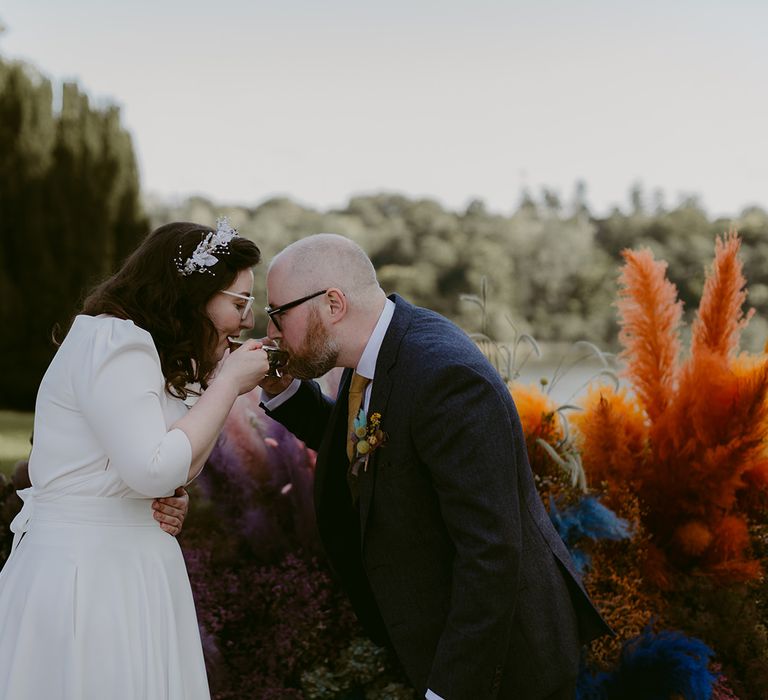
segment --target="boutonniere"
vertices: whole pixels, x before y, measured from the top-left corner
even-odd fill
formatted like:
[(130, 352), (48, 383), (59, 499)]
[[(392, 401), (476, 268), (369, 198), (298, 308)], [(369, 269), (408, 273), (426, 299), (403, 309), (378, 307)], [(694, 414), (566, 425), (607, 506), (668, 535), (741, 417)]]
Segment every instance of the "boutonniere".
[(381, 413), (373, 412), (367, 420), (365, 411), (361, 408), (353, 424), (353, 429), (350, 436), (353, 448), (353, 461), (351, 469), (353, 475), (357, 477), (360, 466), (363, 466), (363, 471), (367, 471), (368, 460), (372, 452), (377, 449), (387, 441), (387, 434), (380, 429)]

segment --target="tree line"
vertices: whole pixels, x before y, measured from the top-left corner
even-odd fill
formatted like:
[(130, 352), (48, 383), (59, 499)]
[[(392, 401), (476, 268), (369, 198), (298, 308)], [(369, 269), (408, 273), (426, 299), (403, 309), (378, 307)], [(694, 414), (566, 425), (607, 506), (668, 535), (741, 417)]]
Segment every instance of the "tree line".
[[(696, 308), (716, 235), (733, 226), (741, 232), (750, 303), (757, 311), (742, 344), (752, 350), (761, 349), (768, 337), (768, 212), (752, 206), (731, 219), (711, 219), (699, 202), (690, 197), (668, 208), (658, 192), (648, 196), (637, 186), (630, 191), (627, 206), (601, 218), (589, 212), (585, 183), (577, 183), (572, 201), (564, 204), (555, 191), (522, 192), (512, 214), (493, 213), (478, 199), (459, 211), (449, 210), (436, 201), (386, 193), (352, 197), (343, 208), (320, 211), (280, 197), (252, 206), (230, 206), (196, 196), (177, 203), (142, 197), (131, 138), (121, 124), (118, 107), (94, 105), (76, 84), (65, 83), (55, 101), (52, 83), (29, 65), (0, 58), (0, 315), (1, 407), (32, 408), (39, 381), (56, 348), (50, 334), (57, 325), (66, 329), (87, 288), (113, 271), (152, 227), (175, 219), (214, 225), (217, 216), (228, 215), (239, 231), (259, 244), (266, 262), (288, 243), (315, 232), (335, 232), (351, 237), (369, 253), (385, 291), (396, 291), (416, 303), (443, 313), (469, 332), (483, 330), (500, 341), (511, 339), (515, 327), (543, 342), (589, 340), (608, 350), (617, 349), (616, 278), (623, 248), (646, 246), (669, 263), (669, 278), (676, 283), (689, 314)], [(484, 282), (489, 293), (485, 315), (461, 296), (478, 293)], [(265, 299), (263, 267), (256, 275), (256, 298)], [(256, 336), (264, 333), (267, 318), (257, 313)]]
[[(304, 236), (322, 231), (344, 234), (358, 242), (372, 258), (384, 290), (398, 292), (416, 303), (442, 312), (470, 332), (483, 330), (500, 341), (510, 340), (516, 327), (543, 342), (591, 341), (610, 351), (618, 349), (615, 301), (618, 270), (625, 248), (649, 247), (657, 258), (668, 261), (670, 279), (676, 284), (690, 321), (703, 287), (705, 268), (713, 257), (715, 236), (735, 226), (743, 237), (742, 255), (750, 292), (749, 303), (757, 312), (744, 336), (743, 347), (760, 350), (768, 338), (768, 211), (750, 206), (733, 218), (711, 219), (696, 198), (685, 198), (673, 207), (665, 208), (657, 193), (652, 204), (638, 186), (632, 188), (626, 210), (616, 208), (606, 217), (593, 216), (584, 202), (585, 186), (579, 183), (575, 201), (564, 207), (555, 193), (546, 189), (536, 196), (524, 192), (514, 213), (507, 215), (490, 212), (481, 201), (473, 201), (462, 211), (451, 211), (430, 199), (412, 199), (398, 194), (376, 194), (352, 197), (344, 208), (320, 212), (284, 198), (272, 199), (252, 208), (244, 206), (222, 206), (199, 196), (173, 205), (155, 200), (147, 209), (154, 223), (177, 219), (210, 222), (223, 213), (229, 216), (241, 233), (253, 239), (260, 246), (266, 262), (285, 245)], [(481, 319), (477, 306), (462, 300), (462, 295), (478, 293), (484, 280), (488, 291), (485, 319)], [(256, 274), (256, 294), (265, 299), (263, 274)], [(264, 331), (265, 318), (257, 318), (257, 334)]]
[(112, 271), (147, 231), (148, 223), (141, 206), (138, 174), (130, 136), (121, 125), (119, 111), (115, 106), (96, 107), (74, 82), (64, 84), (57, 98), (61, 105), (54, 109), (54, 92), (51, 82), (28, 64), (0, 59), (0, 329), (0, 361), (3, 365), (0, 406), (31, 408), (41, 376), (56, 350), (51, 335), (57, 324), (65, 328), (86, 288)]

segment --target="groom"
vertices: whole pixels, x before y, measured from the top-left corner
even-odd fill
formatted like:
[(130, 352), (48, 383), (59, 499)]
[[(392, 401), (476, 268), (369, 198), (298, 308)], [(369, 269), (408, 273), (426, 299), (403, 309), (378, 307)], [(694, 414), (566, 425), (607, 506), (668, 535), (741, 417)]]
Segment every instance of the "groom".
[[(427, 697), (449, 700), (573, 700), (582, 643), (609, 631), (582, 588), (567, 551), (552, 526), (535, 487), (527, 458), (521, 425), (507, 386), (465, 333), (440, 315), (414, 306), (398, 296), (385, 297), (366, 253), (350, 240), (331, 234), (316, 234), (288, 246), (271, 262), (267, 279), (269, 336), (290, 352), (289, 377), (262, 381), (265, 410), (316, 451), (315, 500), (318, 526), (326, 552), (367, 632), (376, 640), (393, 647), (414, 687)], [(336, 399), (324, 396), (314, 380), (334, 367), (346, 367)], [(349, 441), (350, 428), (361, 432)]]

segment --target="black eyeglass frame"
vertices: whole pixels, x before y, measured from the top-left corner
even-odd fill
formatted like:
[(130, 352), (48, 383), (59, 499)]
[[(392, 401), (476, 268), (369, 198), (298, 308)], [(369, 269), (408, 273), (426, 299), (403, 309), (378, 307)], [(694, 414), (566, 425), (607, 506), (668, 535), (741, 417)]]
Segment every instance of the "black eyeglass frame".
[(328, 292), (328, 289), (322, 290), (306, 296), (286, 303), (273, 309), (269, 304), (264, 309), (270, 319), (274, 324), (278, 331), (283, 331), (278, 320), (278, 316), (290, 309)]

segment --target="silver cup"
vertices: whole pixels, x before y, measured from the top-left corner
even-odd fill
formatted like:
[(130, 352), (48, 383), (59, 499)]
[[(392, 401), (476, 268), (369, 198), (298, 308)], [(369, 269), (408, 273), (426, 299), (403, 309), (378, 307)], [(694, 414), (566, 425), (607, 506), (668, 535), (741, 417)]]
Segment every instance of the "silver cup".
[[(282, 377), (281, 369), (287, 365), (289, 358), (289, 353), (275, 345), (265, 345), (261, 348), (266, 352), (269, 365), (269, 369), (266, 376), (274, 377), (278, 378)], [(228, 339), (231, 353), (235, 351), (242, 345), (244, 341), (230, 337)]]
[(266, 346), (266, 345), (261, 348), (266, 351), (269, 364), (269, 369), (267, 376), (277, 377), (278, 378), (282, 377), (281, 369), (287, 365), (289, 360), (289, 354), (287, 351), (275, 346)]

